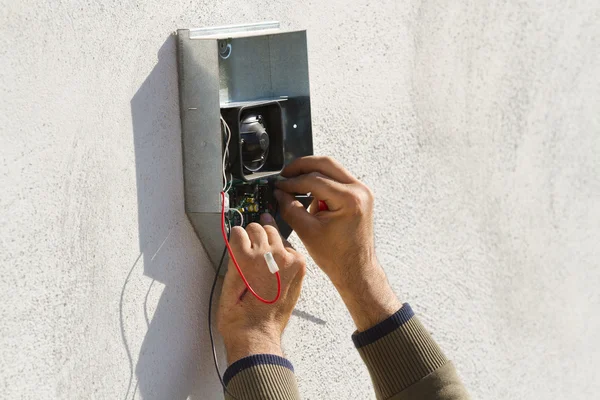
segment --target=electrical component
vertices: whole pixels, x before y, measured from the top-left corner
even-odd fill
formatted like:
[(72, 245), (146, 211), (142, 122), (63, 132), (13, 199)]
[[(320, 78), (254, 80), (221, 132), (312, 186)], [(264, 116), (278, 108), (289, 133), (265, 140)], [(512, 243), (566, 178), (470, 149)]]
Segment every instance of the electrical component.
[(279, 268), (271, 252), (264, 253), (264, 257), (270, 272), (273, 274), (278, 272)]
[[(277, 214), (277, 204), (272, 193), (272, 181), (276, 179), (284, 166), (299, 157), (313, 154), (310, 93), (306, 31), (287, 32), (279, 30), (279, 23), (259, 23), (247, 25), (178, 30), (176, 39), (182, 140), (185, 211), (215, 269), (222, 251), (219, 241), (214, 240), (219, 228), (221, 205), (218, 196), (222, 191), (230, 195), (227, 215), (231, 225), (244, 226), (259, 221), (261, 213), (270, 212), (277, 221), (282, 236), (287, 238), (292, 230)], [(245, 193), (239, 193), (238, 186), (248, 189)]]
[(226, 193), (225, 192), (224, 201), (223, 199), (225, 212), (228, 212), (230, 210), (229, 201), (229, 195)]
[(250, 181), (278, 175), (284, 167), (285, 161), (285, 130), (281, 103), (288, 100), (272, 100), (223, 108), (221, 114), (229, 128), (230, 144), (229, 154), (231, 155), (229, 170), (236, 179)]
[[(219, 371), (212, 329), (212, 304), (218, 275), (225, 271), (227, 252), (249, 290), (261, 301), (271, 303), (278, 300), (281, 290), (280, 275), (276, 273), (278, 289), (276, 298), (271, 301), (264, 300), (253, 291), (246, 280), (229, 245), (227, 233), (233, 225), (245, 226), (259, 220), (261, 212), (269, 212), (277, 219), (277, 204), (273, 196), (272, 182), (284, 166), (296, 158), (313, 154), (306, 31), (283, 32), (279, 30), (279, 23), (268, 22), (247, 25), (177, 30), (177, 56), (182, 139), (185, 210), (216, 271), (210, 295), (208, 321), (214, 364), (225, 392), (230, 395)], [(284, 221), (278, 220), (281, 235), (287, 238), (292, 230)], [(223, 250), (219, 241), (214, 239), (220, 227), (226, 246)]]
[(260, 221), (260, 215), (264, 213), (276, 214), (277, 208), (276, 200), (273, 193), (275, 188), (274, 181), (264, 180), (257, 180), (249, 182), (234, 179), (230, 186), (230, 190), (228, 194), (230, 197), (230, 207), (237, 209), (243, 214), (243, 222), (238, 217), (234, 217), (232, 224), (245, 227), (251, 223)]

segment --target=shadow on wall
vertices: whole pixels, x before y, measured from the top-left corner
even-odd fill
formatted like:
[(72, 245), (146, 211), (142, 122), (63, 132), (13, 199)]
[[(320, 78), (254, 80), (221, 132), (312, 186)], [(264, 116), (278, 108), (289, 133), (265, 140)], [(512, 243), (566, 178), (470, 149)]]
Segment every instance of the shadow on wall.
[[(130, 363), (129, 386), (123, 396), (124, 400), (139, 397), (151, 399), (223, 398), (213, 369), (206, 323), (207, 300), (214, 273), (185, 214), (184, 206), (180, 119), (179, 110), (175, 36), (170, 36), (159, 50), (157, 64), (131, 100), (136, 167), (138, 206), (140, 257), (136, 264), (143, 262), (144, 274), (152, 279), (145, 298), (135, 299), (135, 307), (143, 307), (147, 328), (136, 362), (135, 349), (127, 340), (128, 335), (133, 336), (136, 332), (125, 332), (123, 324), (123, 302), (121, 302), (121, 315), (123, 339)], [(164, 288), (153, 314), (147, 310), (150, 295), (160, 287), (155, 281), (161, 282)], [(123, 299), (131, 272), (123, 286)]]

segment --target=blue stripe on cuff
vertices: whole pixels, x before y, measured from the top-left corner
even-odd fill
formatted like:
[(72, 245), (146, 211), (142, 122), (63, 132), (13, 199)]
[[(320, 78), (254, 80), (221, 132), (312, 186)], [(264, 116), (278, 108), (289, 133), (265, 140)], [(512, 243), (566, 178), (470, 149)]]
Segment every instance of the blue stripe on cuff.
[(271, 354), (256, 354), (240, 359), (229, 366), (225, 372), (223, 379), (225, 385), (227, 386), (230, 380), (236, 375), (246, 369), (255, 366), (267, 364), (272, 365), (278, 365), (289, 369), (294, 372), (293, 366), (289, 360), (279, 356)]
[(385, 320), (370, 328), (363, 332), (356, 332), (351, 336), (356, 348), (360, 348), (370, 344), (382, 338), (395, 330), (411, 319), (415, 314), (408, 303), (404, 303), (402, 307), (394, 314)]

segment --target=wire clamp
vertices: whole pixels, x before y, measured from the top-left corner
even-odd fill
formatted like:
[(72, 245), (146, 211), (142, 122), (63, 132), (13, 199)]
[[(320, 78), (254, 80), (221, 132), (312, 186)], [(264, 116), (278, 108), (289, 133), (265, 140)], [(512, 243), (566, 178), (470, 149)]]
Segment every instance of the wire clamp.
[(264, 257), (270, 272), (273, 274), (277, 273), (279, 270), (279, 268), (271, 252), (264, 253)]

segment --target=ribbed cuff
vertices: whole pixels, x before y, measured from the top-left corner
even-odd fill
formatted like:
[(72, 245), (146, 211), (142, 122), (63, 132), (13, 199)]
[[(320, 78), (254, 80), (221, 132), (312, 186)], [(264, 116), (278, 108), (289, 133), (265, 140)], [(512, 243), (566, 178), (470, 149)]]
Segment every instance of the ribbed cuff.
[(228, 367), (224, 375), (223, 380), (227, 388), (226, 399), (231, 398), (230, 394), (236, 398), (253, 399), (293, 400), (300, 399), (293, 367), (290, 361), (280, 356), (269, 354), (259, 354), (243, 358), (235, 362)]
[(225, 384), (226, 386), (233, 377), (244, 370), (255, 366), (268, 364), (269, 365), (278, 365), (289, 369), (293, 374), (294, 368), (290, 361), (282, 357), (271, 354), (256, 354), (238, 360), (229, 366), (225, 372), (223, 378)]
[(353, 338), (360, 354), (369, 370), (378, 399), (386, 399), (404, 390), (448, 362), (441, 350), (406, 303), (396, 314), (374, 327), (364, 332), (355, 334)]
[(352, 335), (352, 339), (356, 347), (359, 348), (375, 342), (400, 327), (414, 316), (414, 312), (408, 303), (404, 303), (400, 309), (394, 314), (385, 320), (363, 332), (357, 332)]

